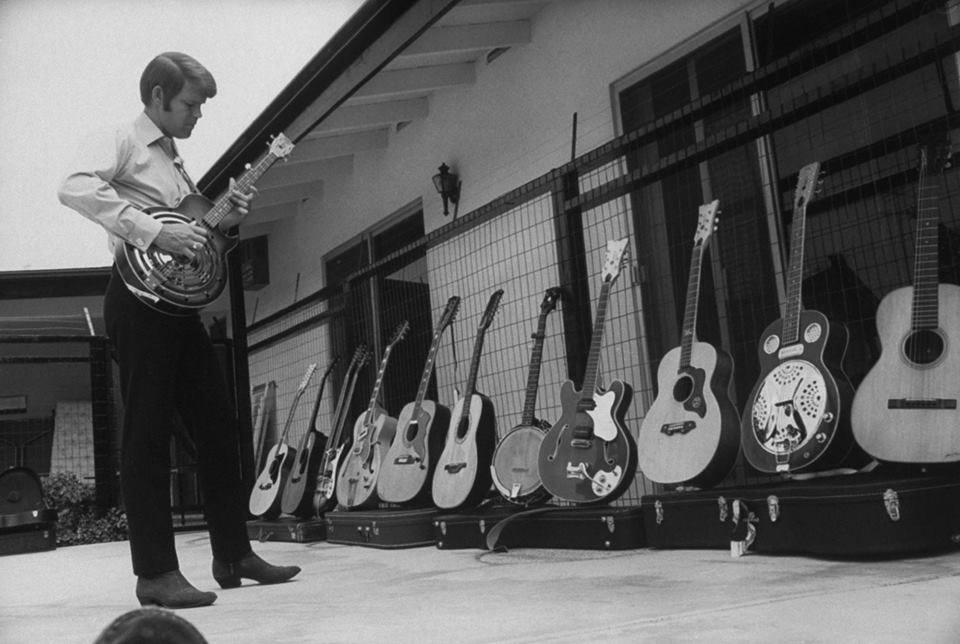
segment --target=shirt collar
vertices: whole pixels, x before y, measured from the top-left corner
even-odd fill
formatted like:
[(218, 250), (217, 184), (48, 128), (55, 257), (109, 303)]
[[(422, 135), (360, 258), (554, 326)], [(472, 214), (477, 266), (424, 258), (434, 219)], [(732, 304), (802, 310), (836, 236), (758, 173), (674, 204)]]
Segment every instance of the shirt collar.
[(134, 121), (134, 130), (136, 138), (145, 146), (161, 141), (165, 136), (153, 121), (149, 117), (145, 112), (141, 112)]

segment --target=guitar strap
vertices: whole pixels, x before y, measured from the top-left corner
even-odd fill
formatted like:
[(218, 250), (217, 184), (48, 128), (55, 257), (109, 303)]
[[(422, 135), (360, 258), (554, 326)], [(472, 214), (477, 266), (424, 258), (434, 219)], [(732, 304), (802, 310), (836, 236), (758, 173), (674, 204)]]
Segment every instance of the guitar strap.
[(169, 142), (169, 146), (174, 166), (190, 188), (191, 192), (199, 194), (199, 191), (187, 172), (184, 166), (182, 158), (180, 155), (173, 138), (165, 138), (164, 140)]

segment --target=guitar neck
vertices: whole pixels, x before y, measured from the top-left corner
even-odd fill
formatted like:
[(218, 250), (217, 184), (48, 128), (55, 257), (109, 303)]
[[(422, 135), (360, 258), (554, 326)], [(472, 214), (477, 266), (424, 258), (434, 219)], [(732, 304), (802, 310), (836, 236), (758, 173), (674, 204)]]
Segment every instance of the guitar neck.
[(695, 244), (692, 250), (684, 317), (681, 335), (681, 349), (679, 365), (681, 369), (690, 366), (693, 344), (696, 338), (696, 324), (700, 285), (701, 267), (705, 243), (701, 241)]
[(939, 260), (938, 253), (939, 195), (939, 184), (936, 174), (929, 176), (921, 166), (920, 178), (918, 183), (916, 232), (915, 237), (914, 285), (911, 320), (912, 330), (933, 329), (939, 328)]
[(328, 367), (321, 380), (318, 391), (311, 414), (310, 420), (308, 426), (308, 432), (311, 431), (316, 430), (316, 422), (318, 417), (326, 382), (335, 365), (339, 362), (339, 357), (336, 357), (329, 367)]
[(783, 328), (783, 345), (795, 344), (799, 338), (799, 332), (800, 312), (802, 308), (802, 281), (803, 275), (806, 203), (794, 210), (794, 218), (791, 235), (791, 252), (786, 284), (786, 304)]
[(463, 398), (467, 400), (473, 395), (475, 391), (477, 378), (479, 369), (479, 364), (483, 346), (486, 329), (480, 329), (476, 338), (468, 377), (464, 387)]
[(369, 402), (366, 414), (366, 418), (368, 422), (372, 420), (379, 396), (381, 385), (385, 371), (393, 346), (391, 343), (385, 348), (384, 353)]
[[(252, 166), (243, 173), (236, 181), (236, 188), (242, 192), (248, 192), (253, 185), (278, 158), (271, 152), (267, 152)], [(230, 190), (226, 190), (217, 200), (212, 207), (202, 219), (203, 224), (212, 229), (216, 228), (223, 219), (233, 208)]]
[(421, 411), (423, 401), (425, 398), (429, 383), (434, 367), (436, 357), (439, 347), (441, 338), (444, 332), (446, 327), (441, 327), (435, 334), (433, 341), (429, 350), (421, 380), (415, 400), (414, 408), (412, 418), (417, 420)]
[(548, 312), (544, 312), (539, 318), (537, 331), (533, 337), (535, 341), (531, 356), (531, 360), (528, 374), (525, 401), (521, 421), (522, 425), (533, 425), (535, 416), (536, 401), (545, 335), (546, 323)]
[(600, 351), (604, 328), (606, 311), (612, 280), (605, 280), (602, 285), (600, 296), (598, 301), (597, 310), (586, 367), (582, 390), (582, 400), (591, 402), (597, 389)]

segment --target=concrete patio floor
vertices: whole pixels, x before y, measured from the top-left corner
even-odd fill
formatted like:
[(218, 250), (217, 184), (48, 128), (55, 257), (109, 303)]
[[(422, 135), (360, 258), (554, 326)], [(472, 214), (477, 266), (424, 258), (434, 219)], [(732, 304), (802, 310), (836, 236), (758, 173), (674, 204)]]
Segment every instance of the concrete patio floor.
[[(219, 592), (215, 605), (177, 613), (195, 625), (210, 643), (325, 642), (595, 642), (678, 641), (883, 642), (960, 642), (960, 551), (932, 556), (879, 561), (847, 561), (751, 554), (734, 560), (726, 550), (660, 551), (645, 549), (614, 552), (575, 550), (517, 549), (504, 553), (426, 547), (391, 551), (321, 542), (302, 544), (274, 542), (254, 543), (255, 550), (273, 563), (301, 565), (304, 571), (292, 582), (276, 586), (249, 585), (221, 592), (210, 576), (209, 542), (204, 532), (177, 534), (182, 571), (198, 588)], [(137, 607), (126, 541), (0, 557), (0, 643), (90, 643), (116, 617)]]

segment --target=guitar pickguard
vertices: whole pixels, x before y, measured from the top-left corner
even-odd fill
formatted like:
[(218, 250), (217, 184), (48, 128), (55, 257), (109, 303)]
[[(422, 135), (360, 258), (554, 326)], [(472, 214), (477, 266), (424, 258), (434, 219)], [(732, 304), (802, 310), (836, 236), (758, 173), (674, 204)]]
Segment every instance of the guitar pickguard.
[(815, 436), (827, 410), (828, 393), (825, 377), (813, 364), (803, 360), (789, 360), (779, 365), (768, 374), (759, 387), (751, 412), (752, 426), (757, 443), (768, 453), (781, 456), (791, 454), (804, 448)]

